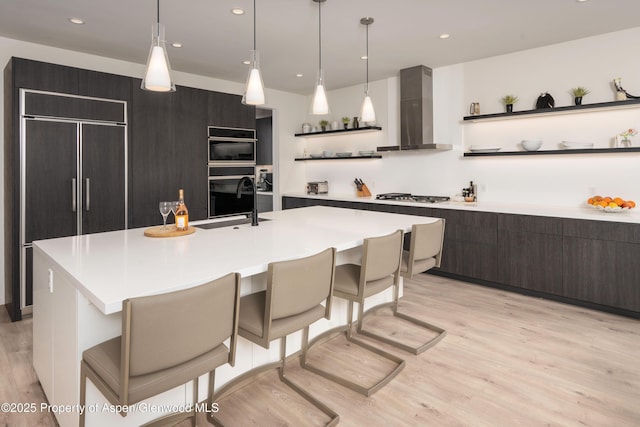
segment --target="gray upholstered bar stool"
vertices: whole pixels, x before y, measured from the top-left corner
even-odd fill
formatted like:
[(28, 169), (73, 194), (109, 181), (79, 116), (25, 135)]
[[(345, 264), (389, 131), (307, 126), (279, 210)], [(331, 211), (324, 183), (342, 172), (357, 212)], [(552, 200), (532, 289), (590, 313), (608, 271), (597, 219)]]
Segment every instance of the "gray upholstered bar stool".
[(362, 328), (364, 302), (366, 298), (379, 293), (393, 286), (394, 290), (394, 301), (397, 300), (403, 237), (402, 229), (385, 236), (364, 239), (361, 265), (347, 264), (336, 266), (336, 276), (333, 295), (348, 300), (348, 314), (346, 326), (333, 329), (324, 333), (317, 337), (311, 342), (310, 347), (338, 334), (345, 334), (347, 340), (380, 356), (394, 363), (396, 367), (370, 387), (364, 386), (309, 363), (303, 353), (301, 360), (302, 367), (340, 384), (366, 396), (370, 396), (392, 380), (405, 366), (405, 361), (387, 352), (356, 339), (352, 335), (353, 313), (353, 303), (357, 302), (359, 306), (357, 321), (357, 331), (363, 333)]
[[(414, 224), (412, 228), (410, 242), (409, 251), (403, 251), (401, 267), (401, 274), (406, 278), (411, 278), (434, 267), (440, 267), (441, 261), (445, 227), (445, 219), (438, 219), (437, 221), (425, 224)], [(418, 354), (423, 352), (436, 344), (446, 336), (446, 331), (439, 327), (415, 318), (406, 314), (398, 312), (398, 301), (396, 300), (393, 305), (393, 312), (395, 316), (402, 318), (437, 334), (434, 338), (416, 347), (408, 346), (399, 342), (393, 343), (388, 340), (384, 340), (407, 351)]]
[[(239, 335), (267, 349), (273, 340), (280, 339), (280, 361), (252, 369), (226, 384), (212, 398), (217, 402), (252, 381), (257, 375), (277, 367), (280, 380), (298, 394), (329, 416), (330, 420), (326, 425), (333, 426), (339, 422), (339, 416), (330, 408), (287, 378), (285, 374), (286, 346), (286, 335), (303, 330), (301, 353), (305, 355), (308, 343), (309, 325), (322, 318), (330, 319), (332, 294), (335, 274), (335, 265), (336, 249), (330, 248), (312, 256), (286, 261), (269, 263), (267, 278), (267, 290), (243, 296), (240, 303)], [(211, 411), (208, 420), (216, 426), (223, 426), (222, 422)]]
[[(195, 404), (198, 394), (198, 376), (210, 373), (209, 409), (213, 403), (211, 391), (215, 378), (215, 369), (225, 363), (234, 364), (239, 310), (239, 275), (232, 273), (206, 284), (183, 290), (156, 295), (123, 300), (122, 321), (122, 335), (97, 345), (83, 352), (81, 365), (80, 404), (85, 405), (87, 378), (91, 380), (112, 405), (128, 406), (193, 380)], [(172, 425), (190, 417), (195, 427), (195, 407), (191, 412), (171, 414), (145, 425)], [(85, 426), (84, 412), (80, 417), (80, 426)], [(223, 343), (230, 338), (229, 348)]]

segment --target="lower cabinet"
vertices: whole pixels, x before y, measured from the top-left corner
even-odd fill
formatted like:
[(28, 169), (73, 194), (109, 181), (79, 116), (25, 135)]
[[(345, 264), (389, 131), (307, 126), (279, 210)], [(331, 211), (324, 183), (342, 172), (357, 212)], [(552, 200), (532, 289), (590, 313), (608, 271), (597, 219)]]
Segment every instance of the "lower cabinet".
[(282, 205), (284, 209), (315, 205), (323, 205), (390, 212), (424, 216), (440, 217), (446, 220), (445, 236), (441, 268), (434, 271), (487, 285), (504, 286), (539, 296), (553, 298), (640, 318), (640, 224), (480, 212), (435, 208), (340, 201), (322, 199), (283, 197)]
[(501, 214), (498, 218), (498, 257), (500, 267), (498, 271), (498, 283), (533, 290), (555, 295), (563, 295), (563, 253), (562, 220), (555, 218)]
[(640, 312), (640, 250), (640, 224), (576, 220), (564, 220), (563, 260), (564, 284), (565, 296), (583, 301)]

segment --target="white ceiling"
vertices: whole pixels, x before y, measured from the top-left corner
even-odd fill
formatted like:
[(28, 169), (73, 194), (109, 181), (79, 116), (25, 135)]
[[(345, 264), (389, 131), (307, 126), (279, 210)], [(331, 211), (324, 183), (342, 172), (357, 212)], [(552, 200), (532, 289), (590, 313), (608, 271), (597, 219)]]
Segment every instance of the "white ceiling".
[[(370, 27), (370, 81), (397, 75), (399, 69), (421, 64), (438, 67), (635, 27), (640, 19), (640, 0), (470, 0), (327, 0), (322, 6), (322, 56), (327, 89), (335, 89), (362, 83), (364, 78), (365, 27), (359, 22), (362, 17), (371, 16), (376, 20)], [(156, 18), (156, 0), (0, 0), (0, 36), (140, 63), (146, 62), (151, 40), (151, 26)], [(253, 0), (160, 0), (160, 20), (165, 25), (167, 42), (181, 42), (185, 46), (180, 49), (168, 47), (172, 69), (232, 81), (245, 81), (248, 66), (242, 64), (252, 47)], [(318, 4), (311, 0), (257, 0), (257, 41), (264, 81), (268, 88), (303, 94), (311, 94), (318, 66)], [(85, 19), (85, 25), (73, 25), (67, 21), (71, 16)], [(230, 10), (235, 7), (245, 8), (246, 12), (243, 16), (232, 15)], [(440, 40), (441, 33), (451, 33), (450, 39)], [(626, 55), (638, 52), (620, 52), (621, 62)]]

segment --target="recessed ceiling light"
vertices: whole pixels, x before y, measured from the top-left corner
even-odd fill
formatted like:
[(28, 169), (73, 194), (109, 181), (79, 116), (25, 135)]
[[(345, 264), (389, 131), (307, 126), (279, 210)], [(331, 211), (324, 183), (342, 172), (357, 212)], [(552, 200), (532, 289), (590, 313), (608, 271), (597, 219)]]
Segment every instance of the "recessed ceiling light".
[(170, 45), (173, 47), (178, 48), (182, 48), (183, 46), (183, 44), (181, 43), (175, 42)]
[(235, 15), (242, 15), (246, 12), (243, 9), (239, 8), (233, 8), (232, 10), (231, 8), (231, 13)]
[(444, 33), (440, 35), (439, 38), (442, 39), (446, 39), (450, 37), (450, 34), (446, 33)]
[(297, 72), (296, 77), (303, 77), (303, 74), (302, 73), (298, 73)]
[(84, 24), (84, 21), (82, 19), (78, 18), (71, 17), (73, 18), (68, 18), (69, 22), (73, 23), (74, 24), (80, 25)]
[(589, 0), (587, 0), (577, 0), (577, 2), (585, 2)]
[(365, 60), (369, 58), (365, 55), (364, 55), (360, 57), (361, 60)]
[(252, 62), (248, 60), (244, 60), (243, 63), (245, 65), (250, 65), (251, 63)]

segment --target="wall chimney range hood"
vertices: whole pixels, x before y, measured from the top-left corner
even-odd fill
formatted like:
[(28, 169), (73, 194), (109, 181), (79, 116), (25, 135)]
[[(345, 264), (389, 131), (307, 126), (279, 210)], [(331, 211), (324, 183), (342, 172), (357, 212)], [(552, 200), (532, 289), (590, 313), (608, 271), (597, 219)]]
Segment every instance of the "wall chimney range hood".
[(401, 139), (400, 145), (377, 147), (377, 151), (396, 151), (419, 150), (444, 151), (453, 149), (451, 144), (435, 144), (433, 140), (433, 97), (432, 70), (424, 65), (420, 65), (400, 70), (400, 117)]

